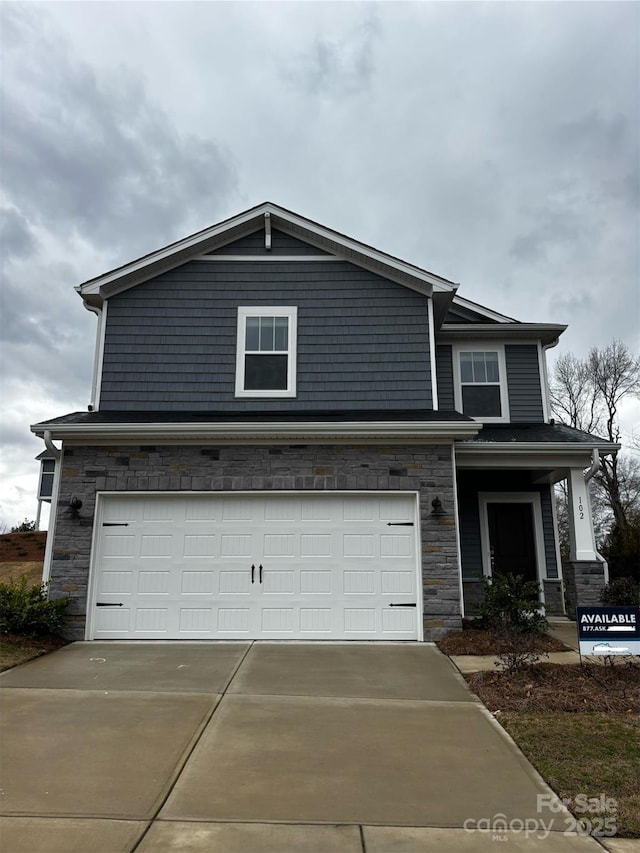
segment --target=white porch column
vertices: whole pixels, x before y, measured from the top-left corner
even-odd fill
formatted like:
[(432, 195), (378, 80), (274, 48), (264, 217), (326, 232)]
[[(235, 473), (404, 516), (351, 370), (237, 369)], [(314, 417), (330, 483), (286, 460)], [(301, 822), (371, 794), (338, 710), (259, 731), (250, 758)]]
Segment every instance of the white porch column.
[(596, 550), (588, 484), (585, 480), (583, 469), (570, 469), (569, 475), (567, 479), (568, 487), (570, 550), (570, 561), (598, 561)]

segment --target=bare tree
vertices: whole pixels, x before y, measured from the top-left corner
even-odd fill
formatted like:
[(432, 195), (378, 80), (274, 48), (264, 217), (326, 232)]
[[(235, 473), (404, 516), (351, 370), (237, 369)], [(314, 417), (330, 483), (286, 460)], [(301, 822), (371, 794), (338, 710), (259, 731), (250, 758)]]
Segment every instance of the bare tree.
[[(625, 343), (615, 340), (604, 349), (592, 348), (585, 359), (579, 359), (570, 353), (558, 358), (554, 368), (551, 389), (551, 403), (554, 414), (561, 422), (584, 431), (597, 434), (614, 443), (620, 443), (621, 435), (618, 417), (620, 404), (625, 398), (640, 397), (640, 357), (633, 355)], [(615, 455), (603, 457), (601, 468), (595, 478), (596, 495), (600, 492), (616, 523), (623, 531), (629, 526), (630, 514), (638, 505), (638, 464), (636, 459)]]
[[(556, 419), (570, 426), (598, 435), (614, 443), (621, 443), (622, 435), (619, 422), (619, 409), (623, 400), (640, 396), (640, 357), (633, 355), (625, 344), (615, 340), (604, 349), (592, 348), (584, 360), (569, 354), (560, 357), (554, 366), (551, 388), (551, 404)], [(598, 545), (607, 558), (615, 575), (637, 575), (640, 565), (637, 542), (640, 531), (640, 440), (632, 436), (623, 452), (601, 458), (601, 467), (590, 483), (595, 533)], [(558, 524), (562, 552), (568, 549), (568, 519), (565, 488), (560, 487), (558, 494)]]

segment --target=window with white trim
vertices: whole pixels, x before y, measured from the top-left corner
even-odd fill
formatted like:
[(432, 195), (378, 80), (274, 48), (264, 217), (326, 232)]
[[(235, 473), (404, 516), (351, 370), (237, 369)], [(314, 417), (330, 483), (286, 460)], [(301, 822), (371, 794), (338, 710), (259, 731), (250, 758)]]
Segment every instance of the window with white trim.
[(455, 369), (454, 374), (455, 378), (456, 408), (465, 414), (483, 421), (496, 421), (508, 419), (506, 372), (503, 347), (482, 349), (470, 347), (457, 349), (454, 360)]
[(289, 306), (244, 306), (238, 308), (237, 352), (236, 367), (236, 396), (249, 397), (293, 397), (296, 393), (296, 354), (297, 308)]

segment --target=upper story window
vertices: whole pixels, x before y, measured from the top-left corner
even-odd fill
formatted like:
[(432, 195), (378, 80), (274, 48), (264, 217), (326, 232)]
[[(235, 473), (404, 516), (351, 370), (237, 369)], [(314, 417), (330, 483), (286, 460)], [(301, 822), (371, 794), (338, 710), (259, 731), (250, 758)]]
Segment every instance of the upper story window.
[(236, 396), (251, 397), (293, 397), (296, 393), (296, 346), (297, 308), (278, 306), (238, 307), (237, 359), (236, 364)]
[(455, 399), (457, 409), (467, 415), (487, 422), (508, 420), (508, 405), (504, 348), (500, 345), (485, 348), (457, 347), (454, 354)]
[(51, 459), (42, 459), (41, 464), (40, 479), (38, 493), (38, 500), (51, 500), (53, 491), (53, 484), (55, 469), (55, 460)]

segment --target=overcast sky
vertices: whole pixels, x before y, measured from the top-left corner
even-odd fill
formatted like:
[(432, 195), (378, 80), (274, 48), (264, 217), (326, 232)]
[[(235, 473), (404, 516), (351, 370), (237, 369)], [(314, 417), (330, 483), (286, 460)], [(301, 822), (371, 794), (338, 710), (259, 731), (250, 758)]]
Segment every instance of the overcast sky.
[[(37, 456), (44, 444), (29, 433), (31, 423), (88, 407), (96, 322), (72, 288), (80, 282), (267, 199), (460, 284), (459, 294), (521, 320), (570, 324), (554, 355), (571, 351), (580, 356), (617, 338), (639, 349), (639, 54), (640, 4), (628, 2), (437, 3), (2, 3), (1, 195), (2, 217), (2, 467), (0, 471), (0, 525), (36, 517)], [(640, 405), (625, 410), (625, 427), (640, 420)]]

